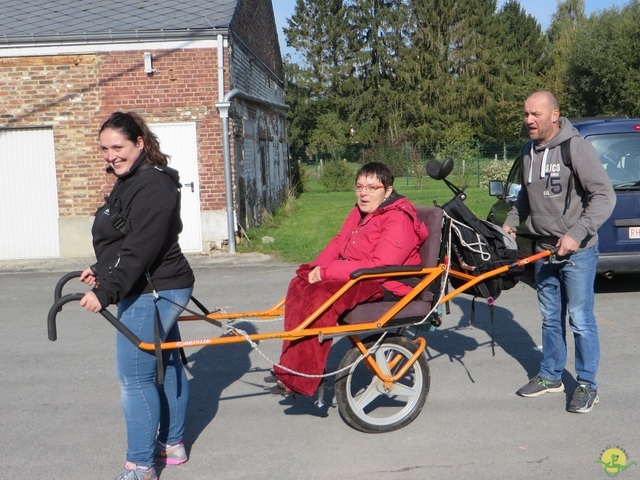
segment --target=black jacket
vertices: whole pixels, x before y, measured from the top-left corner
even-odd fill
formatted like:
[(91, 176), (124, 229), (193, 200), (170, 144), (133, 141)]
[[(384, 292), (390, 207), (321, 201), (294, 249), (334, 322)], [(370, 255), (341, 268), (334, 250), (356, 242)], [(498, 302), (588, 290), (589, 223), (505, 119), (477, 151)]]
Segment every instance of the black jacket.
[(91, 267), (99, 283), (93, 290), (103, 307), (117, 303), (128, 296), (153, 291), (146, 278), (146, 272), (150, 272), (153, 285), (157, 291), (192, 287), (194, 276), (189, 264), (181, 251), (177, 238), (182, 229), (180, 214), (180, 185), (177, 171), (168, 167), (155, 167), (146, 162), (146, 155), (143, 151), (128, 173), (119, 177), (104, 205), (97, 210), (92, 230), (94, 251), (98, 262)]

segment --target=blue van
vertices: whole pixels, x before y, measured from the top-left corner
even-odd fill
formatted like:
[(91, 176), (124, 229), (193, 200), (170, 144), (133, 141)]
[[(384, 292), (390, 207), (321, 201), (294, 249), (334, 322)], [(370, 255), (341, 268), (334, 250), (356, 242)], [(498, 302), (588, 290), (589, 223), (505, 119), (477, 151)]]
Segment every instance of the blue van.
[[(618, 273), (640, 273), (640, 119), (608, 119), (571, 122), (581, 136), (592, 143), (611, 181), (617, 196), (617, 201), (612, 216), (598, 229), (600, 255), (596, 272), (609, 278)], [(499, 200), (491, 207), (487, 220), (501, 226), (521, 187), (519, 183), (520, 159), (518, 158), (512, 166), (505, 185), (499, 181), (490, 181), (490, 195), (496, 196)], [(521, 250), (526, 253), (533, 251), (535, 247), (535, 236), (528, 232), (523, 222), (518, 229), (517, 241)]]

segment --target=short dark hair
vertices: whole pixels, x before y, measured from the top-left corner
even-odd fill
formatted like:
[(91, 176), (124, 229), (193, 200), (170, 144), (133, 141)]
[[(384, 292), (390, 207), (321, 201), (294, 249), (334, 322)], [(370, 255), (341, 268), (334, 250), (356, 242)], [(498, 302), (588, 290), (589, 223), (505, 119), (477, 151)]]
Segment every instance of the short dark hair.
[(393, 186), (394, 180), (394, 176), (390, 170), (385, 164), (378, 162), (372, 162), (364, 164), (357, 172), (356, 175), (356, 182), (359, 177), (364, 176), (376, 176), (378, 179), (384, 186), (386, 188)]

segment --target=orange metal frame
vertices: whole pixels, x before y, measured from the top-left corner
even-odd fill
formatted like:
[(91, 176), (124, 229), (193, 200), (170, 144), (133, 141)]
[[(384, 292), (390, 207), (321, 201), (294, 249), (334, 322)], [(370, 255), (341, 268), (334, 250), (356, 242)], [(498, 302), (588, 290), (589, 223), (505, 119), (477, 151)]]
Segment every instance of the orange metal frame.
[[(411, 276), (423, 276), (422, 280), (405, 296), (383, 315), (374, 321), (355, 325), (339, 325), (312, 329), (313, 322), (329, 308), (337, 299), (358, 282), (367, 279), (386, 278), (400, 276), (407, 276), (407, 272), (387, 272), (383, 274), (366, 274), (350, 280), (299, 325), (293, 330), (251, 334), (246, 337), (239, 335), (223, 337), (215, 337), (198, 340), (186, 340), (161, 343), (161, 349), (169, 349), (210, 345), (218, 345), (244, 342), (247, 338), (253, 341), (257, 341), (273, 339), (292, 340), (313, 336), (349, 335), (384, 328), (388, 321), (432, 283), (446, 272), (447, 268), (446, 262), (435, 267), (425, 268), (415, 272), (411, 272)], [(503, 266), (476, 276), (450, 269), (449, 276), (466, 282), (460, 286), (438, 299), (440, 304), (444, 303), (483, 281), (506, 272), (516, 266), (520, 267), (549, 256), (552, 251), (545, 251), (521, 259), (510, 265)], [(244, 318), (271, 319), (285, 314), (285, 299), (283, 298), (267, 310), (227, 313), (210, 313), (205, 316), (211, 320), (234, 320)], [(144, 350), (155, 350), (153, 343), (142, 342), (137, 346)], [(183, 321), (202, 320), (196, 315), (183, 315), (178, 320)]]
[[(340, 325), (317, 328), (313, 328), (314, 321), (321, 315), (342, 295), (360, 280), (405, 276), (408, 272), (396, 272), (380, 274), (365, 274), (349, 281), (293, 330), (251, 334), (246, 336), (235, 333), (226, 336), (173, 342), (164, 342), (159, 346), (163, 349), (168, 349), (239, 343), (249, 340), (256, 342), (270, 339), (293, 340), (309, 337), (317, 337), (321, 340), (330, 336), (347, 336), (350, 340), (365, 356), (364, 363), (385, 383), (385, 388), (390, 390), (394, 382), (401, 378), (419, 357), (426, 347), (426, 341), (419, 337), (414, 340), (418, 346), (417, 350), (400, 371), (391, 376), (386, 375), (379, 367), (364, 344), (360, 340), (356, 334), (384, 329), (389, 320), (437, 279), (447, 272), (447, 263), (441, 263), (436, 267), (424, 268), (416, 272), (411, 272), (411, 276), (422, 276), (421, 281), (405, 296), (379, 318), (370, 322), (352, 325)], [(523, 266), (549, 256), (550, 250), (526, 257), (512, 264), (503, 266), (476, 276), (455, 270), (449, 268), (448, 276), (465, 281), (462, 285), (439, 298), (438, 304), (444, 303), (483, 281), (506, 272), (511, 268)], [(234, 320), (242, 318), (271, 319), (285, 314), (285, 299), (283, 298), (267, 310), (229, 313), (212, 313), (205, 315), (208, 320)], [(155, 347), (153, 343), (142, 342), (137, 346), (141, 349), (153, 351)], [(201, 320), (201, 317), (193, 315), (183, 315), (178, 320), (183, 321)], [(398, 356), (388, 364), (393, 368), (393, 362), (400, 360)]]
[[(266, 333), (245, 334), (231, 328), (224, 336), (162, 343), (158, 347), (165, 350), (169, 349), (238, 343), (247, 341), (256, 342), (269, 339), (294, 340), (309, 337), (317, 337), (319, 341), (336, 336), (347, 336), (363, 355), (365, 365), (384, 382), (384, 387), (388, 392), (393, 388), (393, 384), (415, 363), (426, 348), (426, 340), (418, 336), (414, 341), (417, 346), (416, 351), (395, 374), (388, 375), (383, 372), (370, 351), (359, 338), (359, 334), (380, 332), (397, 326), (388, 324), (390, 320), (410, 302), (419, 296), (423, 290), (444, 275), (463, 281), (462, 285), (439, 298), (434, 308), (483, 281), (506, 272), (511, 268), (523, 266), (551, 255), (552, 251), (548, 250), (524, 258), (511, 264), (500, 267), (476, 276), (449, 268), (447, 259), (437, 266), (409, 272), (403, 271), (364, 274), (350, 280), (299, 325), (291, 330)], [(314, 321), (335, 303), (337, 299), (357, 283), (364, 280), (406, 276), (408, 275), (421, 277), (420, 281), (412, 290), (378, 318), (370, 322), (358, 324), (346, 324), (313, 328)], [(285, 315), (285, 298), (266, 310), (229, 313), (209, 313), (205, 315), (181, 315), (178, 321), (208, 320), (222, 326), (221, 320), (234, 320), (244, 318), (270, 319)], [(83, 294), (79, 293), (62, 296), (62, 288), (69, 279), (78, 276), (82, 272), (71, 272), (63, 277), (56, 286), (54, 294), (54, 303), (50, 309), (48, 319), (49, 339), (55, 341), (57, 337), (56, 326), (56, 315), (67, 302), (82, 299)], [(154, 352), (156, 347), (153, 343), (143, 342), (124, 326), (107, 310), (100, 311), (114, 326), (140, 349)], [(390, 372), (397, 366), (402, 356), (398, 355), (386, 361)], [(426, 319), (406, 325), (411, 326), (424, 322)]]

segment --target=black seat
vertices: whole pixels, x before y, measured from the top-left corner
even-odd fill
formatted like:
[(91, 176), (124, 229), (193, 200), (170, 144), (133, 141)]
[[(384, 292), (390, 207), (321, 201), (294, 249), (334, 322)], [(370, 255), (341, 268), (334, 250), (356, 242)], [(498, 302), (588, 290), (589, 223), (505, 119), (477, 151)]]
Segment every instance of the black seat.
[[(436, 207), (416, 206), (418, 218), (424, 222), (427, 227), (429, 235), (419, 250), (422, 267), (436, 267), (439, 263), (443, 216), (443, 209)], [(434, 298), (434, 284), (424, 289), (418, 297), (410, 302), (389, 321), (386, 325), (402, 324), (420, 320), (428, 314), (432, 307)], [(371, 322), (379, 318), (397, 303), (392, 301), (377, 301), (373, 302), (360, 304), (341, 318), (339, 323), (354, 324)]]

